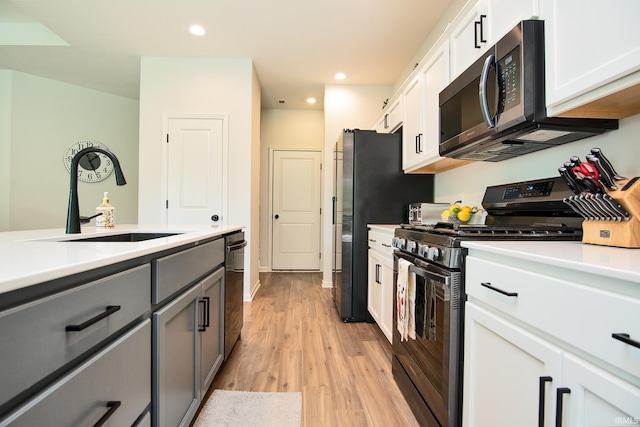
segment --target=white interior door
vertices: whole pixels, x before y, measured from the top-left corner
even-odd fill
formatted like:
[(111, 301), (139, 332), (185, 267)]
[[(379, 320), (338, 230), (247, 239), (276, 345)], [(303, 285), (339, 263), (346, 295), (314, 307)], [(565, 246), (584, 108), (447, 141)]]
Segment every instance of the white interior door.
[(204, 118), (168, 118), (167, 123), (167, 223), (171, 225), (188, 225), (219, 224), (224, 220), (223, 213), (225, 206), (225, 170), (226, 121), (224, 117)]
[(321, 151), (296, 151), (274, 150), (273, 155), (273, 187), (272, 222), (273, 226), (272, 253), (272, 270), (320, 270), (320, 251)]

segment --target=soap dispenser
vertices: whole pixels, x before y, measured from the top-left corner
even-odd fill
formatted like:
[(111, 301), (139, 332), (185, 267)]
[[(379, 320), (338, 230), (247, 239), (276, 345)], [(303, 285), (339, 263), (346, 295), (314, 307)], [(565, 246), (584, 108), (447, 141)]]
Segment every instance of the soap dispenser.
[(104, 192), (102, 203), (96, 209), (96, 214), (99, 214), (96, 218), (96, 228), (115, 228), (115, 208), (109, 203), (108, 192)]

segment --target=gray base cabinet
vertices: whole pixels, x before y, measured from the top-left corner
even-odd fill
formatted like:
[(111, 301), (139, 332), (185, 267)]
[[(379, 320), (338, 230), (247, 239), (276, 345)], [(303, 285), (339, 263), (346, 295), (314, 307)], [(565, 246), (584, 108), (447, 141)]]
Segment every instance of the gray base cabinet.
[[(0, 373), (0, 406), (18, 393), (24, 392), (51, 373), (69, 363), (142, 315), (150, 310), (151, 267), (146, 264), (19, 306), (0, 313), (0, 342), (12, 344), (0, 346), (0, 358), (2, 365)], [(92, 325), (86, 323), (99, 318)]]
[(154, 357), (153, 366), (153, 396), (152, 425), (165, 427), (188, 426), (198, 409), (202, 398), (210, 385), (222, 362), (223, 356), (223, 321), (221, 309), (224, 289), (224, 268), (222, 267), (188, 289), (166, 306), (153, 314)]
[(24, 405), (15, 413), (0, 422), (0, 426), (92, 426), (102, 420), (105, 426), (131, 426), (146, 412), (150, 401), (150, 375), (151, 328), (150, 321), (146, 320), (96, 355), (53, 384)]
[[(22, 293), (14, 305), (0, 311), (0, 341), (11, 344), (0, 346), (0, 426), (46, 426), (57, 427), (102, 425), (111, 426), (189, 426), (224, 359), (225, 246), (223, 236), (212, 240), (155, 254), (60, 279), (52, 283), (59, 292)], [(51, 281), (36, 286), (52, 286)]]
[(201, 355), (200, 384), (201, 394), (201, 398), (205, 395), (211, 384), (223, 361), (224, 341), (224, 310), (225, 272), (224, 268), (220, 268), (215, 272), (202, 281), (203, 300), (205, 301), (205, 306), (200, 305), (203, 308), (206, 322), (204, 329), (200, 332), (201, 346), (200, 344)]

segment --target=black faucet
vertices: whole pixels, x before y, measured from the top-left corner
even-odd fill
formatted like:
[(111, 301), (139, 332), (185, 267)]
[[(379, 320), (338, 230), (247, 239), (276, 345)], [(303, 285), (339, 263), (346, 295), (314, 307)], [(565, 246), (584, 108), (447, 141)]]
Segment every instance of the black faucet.
[(66, 234), (76, 234), (81, 232), (80, 221), (78, 197), (78, 181), (77, 177), (79, 160), (85, 155), (92, 152), (102, 153), (110, 158), (114, 165), (116, 177), (116, 184), (119, 186), (125, 185), (126, 181), (117, 158), (114, 154), (101, 148), (94, 147), (90, 147), (82, 150), (77, 153), (72, 160), (70, 168), (70, 188), (68, 210), (67, 217)]

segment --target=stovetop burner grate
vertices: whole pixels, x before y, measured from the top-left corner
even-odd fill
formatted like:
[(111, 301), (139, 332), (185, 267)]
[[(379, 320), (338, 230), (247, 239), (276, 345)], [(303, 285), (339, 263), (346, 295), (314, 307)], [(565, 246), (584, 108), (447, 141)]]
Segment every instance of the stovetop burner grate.
[(402, 228), (410, 229), (416, 231), (449, 236), (453, 237), (484, 238), (488, 239), (497, 238), (514, 238), (549, 239), (547, 240), (562, 239), (579, 240), (582, 234), (581, 228), (572, 227), (564, 224), (551, 224), (547, 223), (541, 224), (524, 225), (520, 224), (504, 225), (453, 224), (455, 223), (450, 223), (440, 222), (433, 225), (416, 225), (403, 224)]

